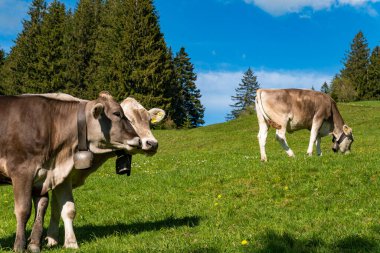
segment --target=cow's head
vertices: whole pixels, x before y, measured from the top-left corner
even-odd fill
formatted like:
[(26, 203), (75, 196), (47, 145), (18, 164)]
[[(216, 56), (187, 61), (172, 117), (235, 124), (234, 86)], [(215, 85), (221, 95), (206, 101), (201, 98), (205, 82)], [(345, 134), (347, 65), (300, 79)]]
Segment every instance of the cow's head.
[(100, 92), (98, 99), (88, 102), (86, 106), (87, 136), (90, 151), (94, 153), (103, 153), (121, 149), (130, 152), (141, 147), (140, 139), (132, 126), (130, 121), (125, 115), (122, 108), (113, 98), (108, 92)]
[(334, 133), (333, 136), (333, 145), (332, 149), (334, 152), (338, 152), (339, 151), (342, 153), (346, 154), (350, 153), (351, 149), (351, 146), (354, 140), (353, 138), (352, 129), (346, 125), (344, 125), (341, 134), (338, 136), (337, 137)]
[(141, 150), (135, 150), (129, 153), (144, 153), (148, 155), (152, 155), (156, 153), (158, 148), (158, 142), (152, 133), (150, 128), (150, 124), (156, 124), (162, 121), (165, 116), (165, 111), (161, 109), (155, 108), (147, 110), (139, 103), (135, 99), (131, 98), (127, 98), (120, 104), (123, 109), (124, 113), (131, 123), (133, 128), (141, 139)]

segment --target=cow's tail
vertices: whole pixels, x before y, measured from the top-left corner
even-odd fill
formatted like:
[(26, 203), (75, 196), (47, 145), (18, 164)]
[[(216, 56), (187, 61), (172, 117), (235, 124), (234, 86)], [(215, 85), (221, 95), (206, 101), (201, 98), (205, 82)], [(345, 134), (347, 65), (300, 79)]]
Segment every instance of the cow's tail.
[(265, 112), (262, 102), (261, 96), (262, 90), (258, 89), (260, 90), (257, 90), (257, 94), (255, 102), (256, 106), (256, 111), (260, 111), (259, 112), (263, 117), (267, 123), (271, 126), (276, 129), (281, 129), (281, 125), (278, 124), (270, 119), (268, 115)]

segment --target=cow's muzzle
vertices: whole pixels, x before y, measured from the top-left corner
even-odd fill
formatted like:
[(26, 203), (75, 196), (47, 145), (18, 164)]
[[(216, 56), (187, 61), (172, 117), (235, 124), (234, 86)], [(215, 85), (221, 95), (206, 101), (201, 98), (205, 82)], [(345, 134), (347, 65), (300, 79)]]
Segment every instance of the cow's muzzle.
[(129, 147), (134, 148), (138, 148), (138, 149), (142, 147), (142, 143), (140, 138), (139, 137), (136, 137), (132, 138), (133, 139), (127, 141), (126, 143)]
[(348, 137), (343, 131), (342, 133), (339, 138), (338, 140), (335, 136), (334, 136), (332, 140), (333, 144), (333, 145), (332, 149), (335, 153), (339, 151), (339, 147), (341, 143), (342, 143), (344, 139)]

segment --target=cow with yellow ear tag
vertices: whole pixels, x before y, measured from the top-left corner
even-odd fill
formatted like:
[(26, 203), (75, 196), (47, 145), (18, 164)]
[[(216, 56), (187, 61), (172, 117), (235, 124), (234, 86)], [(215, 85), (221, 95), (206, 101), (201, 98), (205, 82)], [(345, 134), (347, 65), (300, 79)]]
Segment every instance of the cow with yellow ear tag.
[(133, 98), (127, 98), (120, 104), (124, 111), (125, 115), (129, 120), (141, 140), (141, 148), (133, 151), (135, 153), (143, 153), (149, 155), (153, 155), (157, 152), (158, 146), (158, 142), (150, 130), (150, 124), (155, 125), (161, 122), (164, 118), (166, 114), (164, 110), (157, 108), (153, 108), (148, 111), (139, 103)]

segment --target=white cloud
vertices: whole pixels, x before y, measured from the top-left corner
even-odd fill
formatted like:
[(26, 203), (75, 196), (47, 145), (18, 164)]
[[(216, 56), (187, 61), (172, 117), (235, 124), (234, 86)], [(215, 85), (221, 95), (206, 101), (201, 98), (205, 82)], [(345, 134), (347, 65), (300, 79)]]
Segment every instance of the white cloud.
[[(241, 81), (244, 73), (242, 72), (202, 72), (198, 73), (197, 86), (201, 91), (202, 96), (201, 100), (206, 109), (205, 114), (205, 118), (206, 124), (211, 124), (225, 121), (226, 114), (230, 112), (231, 108), (230, 105), (233, 103), (230, 96), (235, 95), (235, 89)], [(283, 70), (277, 71), (271, 71), (263, 70), (255, 71), (254, 69), (254, 73), (257, 77), (259, 83), (262, 88), (298, 88), (309, 89), (313, 86), (317, 91), (325, 81), (329, 83), (332, 79), (332, 75), (318, 72), (308, 71), (287, 71)]]
[(330, 9), (333, 7), (338, 7), (346, 5), (362, 8), (366, 9), (371, 16), (373, 16), (375, 12), (377, 16), (376, 10), (372, 6), (373, 3), (380, 2), (380, 0), (285, 0), (287, 1), (279, 0), (243, 0), (248, 4), (253, 4), (274, 16), (280, 16), (289, 13), (300, 13), (304, 10), (308, 8), (313, 10), (318, 11), (326, 9)]

